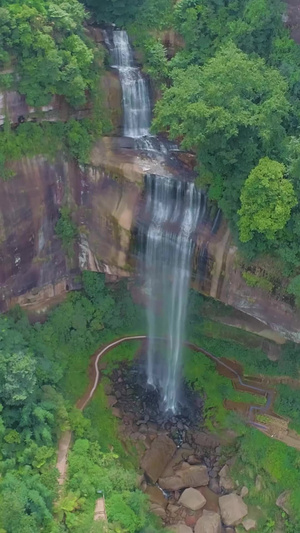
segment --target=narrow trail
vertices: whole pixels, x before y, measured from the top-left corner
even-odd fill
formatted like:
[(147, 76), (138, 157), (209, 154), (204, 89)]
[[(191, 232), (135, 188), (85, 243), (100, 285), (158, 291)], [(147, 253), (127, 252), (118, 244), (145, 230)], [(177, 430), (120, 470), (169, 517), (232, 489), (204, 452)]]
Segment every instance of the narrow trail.
[[(205, 355), (232, 374), (233, 377), (228, 376), (232, 381), (237, 380), (240, 385), (243, 386), (244, 390), (265, 396), (267, 400), (264, 405), (249, 405), (248, 423), (264, 433), (300, 450), (300, 436), (298, 441), (297, 439), (291, 440), (288, 435), (269, 435), (268, 426), (254, 420), (255, 411), (261, 414), (265, 414), (269, 413), (276, 391), (249, 384), (249, 382), (243, 380), (243, 376), (235, 369), (234, 363), (231, 365), (220, 358), (201, 348), (195, 344), (190, 342), (185, 342), (186, 346), (197, 352)], [(89, 376), (89, 384), (84, 394), (76, 403), (76, 407), (82, 411), (87, 405), (92, 398), (96, 390), (100, 376), (98, 365), (101, 358), (108, 352), (124, 342), (135, 340), (145, 340), (149, 337), (145, 335), (134, 335), (132, 336), (125, 336), (118, 339), (105, 345), (102, 349), (91, 356), (88, 372)], [(58, 457), (56, 467), (59, 472), (59, 485), (62, 486), (66, 477), (68, 452), (71, 442), (71, 431), (66, 431), (61, 435), (58, 446)]]

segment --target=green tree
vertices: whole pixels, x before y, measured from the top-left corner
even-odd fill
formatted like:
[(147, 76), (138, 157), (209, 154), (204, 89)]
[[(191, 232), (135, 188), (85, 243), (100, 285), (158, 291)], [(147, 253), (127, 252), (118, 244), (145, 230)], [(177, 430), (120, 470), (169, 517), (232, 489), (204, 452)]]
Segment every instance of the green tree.
[(286, 97), (287, 84), (278, 71), (267, 66), (263, 60), (256, 57), (251, 58), (239, 50), (232, 42), (221, 48), (203, 67), (191, 66), (186, 69), (174, 69), (173, 74), (173, 86), (165, 89), (161, 100), (155, 106), (154, 131), (166, 130), (172, 139), (182, 139), (183, 148), (196, 150), (201, 167), (201, 180), (213, 184), (217, 180), (218, 201), (228, 218), (235, 221), (240, 199), (240, 193), (244, 181), (261, 156), (270, 154), (279, 150), (285, 135), (283, 123), (289, 112), (289, 104)]
[(292, 279), (288, 286), (287, 292), (295, 297), (295, 301), (297, 306), (300, 307), (300, 275), (298, 275)]
[(67, 253), (71, 255), (74, 242), (78, 232), (77, 228), (73, 221), (72, 221), (70, 208), (66, 207), (60, 208), (60, 216), (56, 224), (55, 228), (55, 232), (61, 240), (64, 249)]
[(76, 0), (66, 0), (62, 3), (54, 0), (37, 0), (29, 5), (22, 2), (5, 2), (5, 7), (1, 8), (0, 37), (0, 45), (3, 50), (0, 54), (0, 61), (2, 65), (8, 62), (10, 58), (16, 58), (16, 67), (18, 74), (17, 86), (20, 92), (26, 95), (26, 100), (30, 106), (42, 106), (47, 104), (53, 94), (63, 94), (72, 106), (84, 103), (86, 99), (86, 92), (92, 85), (95, 77), (93, 71), (94, 52), (83, 31), (83, 25), (86, 15), (83, 6)]
[(241, 218), (238, 223), (240, 230), (240, 241), (245, 242), (252, 239), (255, 232), (261, 233), (265, 235), (267, 239), (274, 239), (277, 231), (283, 228), (289, 219), (291, 214), (291, 210), (297, 203), (292, 183), (284, 177), (285, 169), (284, 165), (266, 157), (261, 159), (258, 164), (251, 172), (244, 184), (241, 195), (241, 208), (238, 212)]
[(13, 405), (23, 403), (30, 395), (33, 392), (36, 381), (35, 372), (35, 363), (31, 354), (27, 351), (17, 351), (12, 353), (2, 350), (0, 352), (0, 396), (7, 405)]
[(138, 8), (144, 3), (143, 0), (84, 0), (84, 3), (91, 9), (95, 12), (98, 22), (114, 23), (118, 26), (123, 26), (134, 19)]
[(282, 15), (284, 8), (282, 0), (234, 0), (229, 2), (225, 0), (182, 0), (176, 3), (174, 11), (175, 17), (175, 28), (183, 35), (186, 45), (186, 51), (180, 53), (179, 57), (188, 63), (198, 63), (202, 64), (217, 51), (219, 47), (230, 39), (246, 53), (256, 53), (263, 57), (267, 57), (272, 47), (273, 40), (283, 32)]

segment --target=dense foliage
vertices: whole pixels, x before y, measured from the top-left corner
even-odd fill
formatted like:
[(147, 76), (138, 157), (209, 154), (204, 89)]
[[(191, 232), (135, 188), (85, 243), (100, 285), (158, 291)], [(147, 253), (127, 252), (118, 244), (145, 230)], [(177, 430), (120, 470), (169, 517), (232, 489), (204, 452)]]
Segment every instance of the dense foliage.
[(73, 244), (77, 235), (78, 231), (76, 226), (71, 218), (71, 213), (69, 208), (64, 207), (60, 209), (60, 216), (58, 221), (55, 227), (55, 232), (61, 240), (63, 248), (68, 255), (72, 255), (73, 248)]
[(93, 71), (94, 53), (90, 43), (86, 39), (83, 28), (83, 23), (86, 17), (84, 9), (78, 0), (66, 0), (62, 3), (48, 0), (28, 1), (18, 1), (2, 0), (0, 6), (0, 66), (16, 65), (18, 76), (16, 80), (18, 90), (25, 95), (29, 106), (40, 106), (47, 105), (52, 94), (62, 94), (73, 105), (85, 103), (85, 91), (92, 86), (95, 75)]
[(3, 129), (0, 133), (0, 179), (7, 180), (14, 176), (13, 163), (23, 157), (32, 157), (38, 155), (42, 155), (47, 156), (49, 160), (53, 160), (59, 151), (62, 151), (66, 157), (73, 156), (81, 164), (87, 163), (89, 159), (90, 150), (94, 141), (109, 129), (109, 122), (104, 114), (101, 119), (95, 109), (95, 114), (88, 118), (79, 121), (71, 119), (65, 123), (61, 122), (43, 122), (39, 123), (29, 122), (22, 123), (16, 129), (12, 128), (6, 119)]
[[(276, 237), (276, 232), (285, 226), (290, 217), (291, 210), (297, 203), (293, 187), (291, 182), (284, 178), (285, 166), (268, 158), (263, 158), (251, 172), (249, 176), (244, 183), (241, 193), (241, 208), (238, 212), (240, 219), (238, 223), (240, 230), (240, 238), (242, 242), (246, 242), (252, 239), (255, 232), (263, 233), (268, 239), (273, 239)], [(252, 202), (255, 197), (256, 201)]]
[[(114, 483), (118, 485), (117, 493), (127, 514), (133, 516), (137, 527), (148, 522), (147, 501), (135, 488), (134, 460), (122, 467), (116, 455), (119, 451), (122, 460), (122, 449), (116, 437), (116, 423), (107, 408), (103, 394), (95, 398), (96, 409), (91, 405), (85, 417), (73, 407), (73, 403), (83, 392), (87, 383), (86, 371), (90, 356), (101, 344), (125, 330), (133, 332), (143, 322), (143, 314), (133, 303), (123, 283), (108, 290), (101, 274), (83, 273), (84, 289), (82, 293), (74, 293), (61, 305), (52, 311), (44, 324), (30, 325), (26, 316), (17, 309), (7, 316), (0, 316), (0, 402), (1, 406), (0, 429), (1, 454), (0, 459), (0, 528), (9, 533), (33, 533), (41, 531), (90, 533), (100, 476), (109, 499)], [(62, 430), (73, 429), (77, 438), (70, 459), (70, 471), (66, 491), (58, 501), (59, 520), (54, 520), (53, 501), (58, 497), (57, 474), (55, 468), (57, 439)], [(114, 501), (112, 501), (109, 513), (112, 522), (122, 522), (114, 511)], [(114, 455), (110, 451), (111, 443), (115, 448)]]
[[(109, 118), (103, 108), (99, 80), (103, 70), (104, 56), (104, 48), (96, 45), (89, 37), (85, 25), (88, 14), (78, 0), (67, 0), (63, 3), (46, 0), (38, 0), (29, 2), (4, 0), (0, 2), (0, 89), (5, 90), (16, 90), (25, 96), (26, 103), (34, 108), (35, 113), (33, 122), (15, 124), (10, 128), (8, 116), (0, 133), (0, 177), (7, 180), (15, 174), (7, 163), (26, 156), (43, 155), (53, 158), (60, 149), (74, 157), (81, 163), (87, 163), (93, 141), (109, 130), (110, 126)], [(54, 95), (61, 95), (74, 108), (84, 105), (89, 98), (91, 110), (88, 118), (77, 120), (70, 118), (65, 122), (43, 122), (43, 106), (47, 106)], [(56, 120), (66, 120), (71, 114), (71, 107), (67, 115), (60, 114), (60, 109), (56, 101), (58, 116)]]
[[(276, 527), (279, 523), (286, 533), (295, 533), (299, 530), (300, 522), (299, 502), (300, 498), (299, 483), (300, 479), (299, 460), (299, 452), (278, 441), (272, 439), (253, 428), (243, 428), (235, 450), (236, 461), (233, 470), (234, 479), (246, 485), (249, 489), (249, 494), (246, 499), (247, 505), (256, 505), (260, 507), (261, 513), (258, 517), (258, 530), (262, 533), (271, 533), (276, 531)], [(288, 504), (291, 514), (290, 518), (275, 506), (276, 499), (288, 486), (291, 490)]]

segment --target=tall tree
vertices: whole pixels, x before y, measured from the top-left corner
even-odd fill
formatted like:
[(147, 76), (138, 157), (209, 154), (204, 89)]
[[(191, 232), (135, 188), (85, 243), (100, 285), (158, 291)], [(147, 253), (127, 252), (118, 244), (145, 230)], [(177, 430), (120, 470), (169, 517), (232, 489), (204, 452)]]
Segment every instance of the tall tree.
[(270, 159), (266, 157), (260, 160), (258, 165), (253, 169), (244, 184), (241, 195), (241, 208), (238, 212), (240, 216), (239, 224), (240, 232), (240, 238), (242, 242), (246, 242), (252, 239), (256, 231), (263, 234), (269, 239), (274, 239), (277, 231), (284, 227), (291, 215), (291, 209), (295, 206), (297, 202), (292, 183), (284, 177), (285, 169), (284, 165)]

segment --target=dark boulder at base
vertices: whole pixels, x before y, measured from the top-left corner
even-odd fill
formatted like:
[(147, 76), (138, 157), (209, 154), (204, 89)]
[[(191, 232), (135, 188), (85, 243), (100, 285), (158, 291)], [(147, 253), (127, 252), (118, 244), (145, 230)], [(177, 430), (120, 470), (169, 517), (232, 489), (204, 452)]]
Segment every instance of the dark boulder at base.
[(165, 477), (159, 479), (159, 484), (163, 489), (168, 490), (178, 490), (183, 488), (192, 487), (198, 487), (208, 485), (209, 481), (208, 471), (206, 466), (202, 465), (194, 465), (192, 466), (187, 463), (182, 463), (181, 467), (177, 470), (175, 474), (171, 476)]
[(160, 435), (151, 443), (151, 447), (146, 452), (141, 462), (141, 466), (144, 471), (153, 483), (155, 483), (163, 472), (168, 463), (173, 456), (176, 450), (176, 446), (174, 442), (170, 438), (165, 435)]

